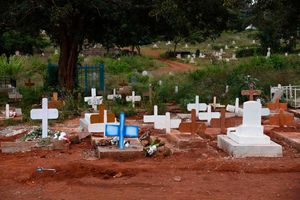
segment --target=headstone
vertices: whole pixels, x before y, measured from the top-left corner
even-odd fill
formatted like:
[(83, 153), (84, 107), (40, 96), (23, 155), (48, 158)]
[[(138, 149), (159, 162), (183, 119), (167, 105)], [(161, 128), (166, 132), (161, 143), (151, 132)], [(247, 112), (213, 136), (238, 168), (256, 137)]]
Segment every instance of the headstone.
[(158, 48), (159, 48), (157, 44), (155, 44), (157, 43), (153, 44), (153, 48), (157, 49)]
[(277, 125), (281, 127), (291, 126), (295, 125), (294, 116), (294, 114), (286, 112), (283, 110), (279, 110), (279, 113), (277, 113), (270, 115), (269, 120), (269, 124), (272, 125)]
[(116, 89), (114, 87), (113, 92), (113, 94), (108, 95), (107, 98), (109, 100), (113, 100), (120, 99), (123, 97), (121, 95), (116, 93)]
[(234, 105), (229, 105), (229, 103), (226, 107), (226, 111), (233, 113), (235, 113), (236, 116), (242, 116), (243, 114), (243, 109), (239, 107), (239, 98), (236, 98), (235, 105), (233, 106)]
[(237, 60), (235, 52), (234, 54), (233, 52), (231, 60)]
[(126, 96), (126, 101), (128, 102), (132, 102), (132, 106), (134, 109), (135, 105), (135, 102), (137, 102), (141, 101), (141, 96), (137, 96), (135, 95), (135, 91), (132, 91), (132, 95), (130, 96)]
[(229, 49), (228, 45), (225, 45), (225, 50), (228, 50)]
[(119, 125), (106, 125), (106, 127), (105, 136), (110, 137), (118, 137), (119, 139), (119, 149), (124, 149), (125, 145), (124, 144), (124, 139), (125, 137), (130, 138), (138, 138), (139, 134), (139, 127), (137, 126), (131, 126), (125, 125), (125, 116), (124, 112), (121, 112), (120, 115), (120, 121)]
[(58, 110), (56, 109), (48, 109), (48, 100), (47, 98), (43, 98), (42, 101), (42, 109), (32, 109), (30, 113), (30, 115), (31, 119), (35, 120), (40, 119), (42, 120), (42, 138), (47, 138), (48, 136), (48, 119), (57, 119), (58, 117)]
[(166, 44), (166, 46), (171, 45), (171, 41), (168, 41)]
[(23, 97), (17, 90), (16, 88), (13, 88), (12, 92), (10, 92), (8, 93), (9, 99), (15, 100), (18, 101), (16, 100), (21, 100)]
[(252, 97), (261, 95), (261, 90), (254, 90), (252, 85), (251, 83), (250, 88), (249, 90), (242, 90), (241, 93), (242, 96), (249, 96), (249, 100), (251, 101), (255, 98)]
[(215, 95), (213, 98), (213, 103), (208, 104), (211, 105), (214, 109), (215, 110), (217, 108), (222, 108), (226, 106), (224, 105), (219, 104), (221, 103), (217, 103), (217, 100)]
[(181, 122), (179, 126), (179, 131), (182, 132), (190, 132), (194, 137), (197, 132), (197, 130), (201, 129), (204, 130), (206, 129), (206, 125), (203, 123), (197, 122), (196, 115), (196, 110), (194, 109), (192, 109), (191, 116), (191, 122)]
[(269, 103), (267, 103), (267, 107), (272, 111), (270, 112), (275, 112), (277, 113), (281, 110), (286, 111), (288, 106), (287, 103), (280, 103), (280, 101), (278, 97), (273, 104), (273, 102)]
[(207, 112), (200, 112), (198, 116), (198, 119), (201, 120), (206, 120), (208, 124), (209, 126), (211, 121), (211, 120), (216, 118), (220, 118), (220, 116), (221, 116), (219, 112), (212, 112), (211, 109), (211, 105), (208, 105), (207, 108)]
[(84, 97), (84, 101), (89, 103), (87, 104), (90, 105), (93, 107), (94, 111), (97, 111), (97, 106), (101, 104), (102, 104), (103, 98), (102, 96), (96, 96), (96, 90), (97, 89), (93, 88), (91, 90), (91, 96), (89, 97)]
[(189, 53), (187, 56), (187, 59), (190, 59), (191, 57), (191, 55)]
[(233, 45), (237, 44), (236, 43), (233, 39), (232, 44)]
[(224, 52), (224, 51), (221, 47), (220, 52), (221, 56)]
[(188, 48), (188, 44), (186, 42), (185, 47), (186, 48)]
[(90, 118), (90, 122), (91, 124), (96, 123), (103, 123), (107, 122), (110, 123), (114, 123), (116, 119), (115, 120), (115, 115), (113, 113), (109, 113), (105, 110), (105, 106), (102, 104), (100, 105), (99, 106), (99, 113), (97, 114), (91, 114)]
[(243, 114), (243, 121), (242, 125), (241, 125), (236, 128), (228, 128), (227, 133), (228, 137), (233, 140), (239, 144), (270, 144), (270, 138), (263, 133), (263, 127), (261, 124), (262, 108), (260, 103), (256, 101), (249, 101), (244, 103)]
[(187, 109), (188, 111), (192, 111), (194, 109), (196, 110), (196, 114), (197, 118), (199, 116), (199, 112), (202, 111), (206, 111), (207, 109), (207, 104), (203, 103), (199, 103), (199, 97), (197, 94), (195, 97), (195, 103), (191, 103), (187, 104)]
[(10, 116), (9, 115), (10, 110), (9, 109), (9, 104), (6, 104), (5, 118), (8, 119), (9, 119)]
[(175, 87), (175, 93), (178, 94), (179, 89), (177, 84)]
[(205, 58), (206, 57), (205, 54), (204, 54), (201, 52), (200, 51), (199, 58)]
[(228, 93), (229, 91), (229, 85), (227, 85), (226, 84), (225, 93)]
[(181, 59), (181, 57), (182, 59), (181, 54), (177, 54), (176, 57), (177, 59)]
[(191, 64), (195, 64), (194, 56), (193, 58), (192, 56), (189, 62)]
[(271, 49), (272, 48), (268, 47), (268, 51), (266, 57), (267, 58), (269, 58), (271, 55)]

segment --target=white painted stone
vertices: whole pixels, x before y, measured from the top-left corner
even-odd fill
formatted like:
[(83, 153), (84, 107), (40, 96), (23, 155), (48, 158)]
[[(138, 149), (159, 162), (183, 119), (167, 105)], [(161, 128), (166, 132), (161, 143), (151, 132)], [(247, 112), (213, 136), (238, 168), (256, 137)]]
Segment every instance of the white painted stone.
[(198, 116), (200, 111), (206, 111), (207, 107), (207, 104), (203, 103), (199, 103), (199, 98), (198, 94), (195, 98), (195, 103), (191, 103), (187, 104), (187, 109), (188, 111), (192, 111), (192, 109), (195, 109), (196, 111), (196, 116)]
[(97, 89), (93, 88), (91, 90), (91, 97), (84, 97), (84, 101), (89, 103), (87, 104), (90, 105), (91, 105), (96, 112), (97, 110), (97, 106), (101, 104), (102, 104), (103, 100), (103, 97), (101, 96), (96, 96), (96, 90)]
[(181, 57), (182, 59), (181, 54), (177, 54), (176, 57), (177, 59), (181, 59)]
[(233, 106), (234, 105), (229, 105), (229, 103), (226, 107), (226, 111), (233, 113), (235, 113), (236, 116), (242, 116), (243, 114), (243, 109), (239, 107), (239, 98), (236, 98), (235, 105)]
[(267, 58), (269, 58), (271, 55), (271, 49), (272, 48), (268, 47), (268, 51), (266, 57)]
[(243, 124), (235, 128), (228, 128), (227, 131), (227, 136), (231, 139), (239, 144), (270, 144), (271, 142), (270, 138), (263, 133), (263, 127), (261, 124), (262, 108), (260, 103), (256, 101), (249, 101), (244, 103), (243, 114)]
[(176, 84), (175, 89), (175, 93), (177, 94), (179, 90), (178, 86)]
[(80, 128), (82, 129), (86, 128), (90, 133), (95, 133), (104, 132), (105, 134), (106, 125), (109, 124), (117, 124), (116, 118), (114, 123), (108, 123), (107, 120), (107, 110), (104, 110), (104, 122), (102, 123), (93, 123), (92, 125), (90, 119), (92, 115), (95, 115), (95, 113), (85, 113), (85, 117), (82, 119), (80, 119)]
[(9, 119), (9, 104), (6, 104), (5, 118), (8, 119)]
[(132, 95), (130, 96), (126, 96), (126, 101), (128, 102), (132, 102), (132, 106), (134, 109), (135, 105), (135, 102), (137, 102), (141, 101), (141, 96), (137, 96), (135, 95), (135, 91), (132, 91)]
[(209, 126), (211, 121), (214, 118), (220, 118), (220, 116), (221, 116), (219, 112), (212, 112), (211, 109), (211, 105), (208, 105), (207, 108), (207, 112), (200, 112), (198, 116), (199, 120), (206, 120), (208, 124)]
[(58, 110), (56, 109), (48, 109), (48, 100), (47, 98), (43, 98), (42, 101), (42, 109), (32, 109), (30, 113), (30, 115), (31, 119), (35, 120), (40, 119), (42, 120), (42, 138), (47, 138), (48, 136), (48, 119), (57, 119), (58, 117)]
[(114, 87), (113, 92), (113, 94), (108, 95), (107, 98), (109, 100), (121, 99), (123, 97), (119, 94), (116, 94), (116, 90)]

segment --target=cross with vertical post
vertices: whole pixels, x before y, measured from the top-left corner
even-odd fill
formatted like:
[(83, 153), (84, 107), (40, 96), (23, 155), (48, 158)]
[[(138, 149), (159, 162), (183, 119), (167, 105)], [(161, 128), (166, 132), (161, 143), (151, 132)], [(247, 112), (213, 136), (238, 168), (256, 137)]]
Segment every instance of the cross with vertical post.
[(212, 106), (208, 105), (207, 110), (207, 112), (203, 112), (199, 113), (198, 117), (200, 121), (201, 120), (207, 120), (208, 124), (209, 126), (211, 121), (214, 118), (220, 118), (220, 113), (218, 112), (213, 112), (211, 111), (211, 107)]
[(132, 91), (132, 95), (130, 96), (126, 96), (126, 101), (128, 102), (132, 102), (132, 106), (134, 109), (135, 105), (136, 100), (137, 101), (141, 101), (141, 96), (137, 96), (135, 95), (135, 91)]
[(203, 103), (199, 103), (199, 97), (198, 94), (195, 98), (195, 103), (193, 103), (187, 104), (187, 109), (188, 111), (192, 111), (192, 109), (195, 109), (196, 111), (196, 116), (200, 115), (199, 114), (199, 111), (205, 111), (207, 108), (207, 104)]
[(182, 132), (190, 132), (193, 137), (194, 137), (197, 132), (197, 130), (201, 129), (204, 130), (206, 129), (206, 125), (204, 123), (198, 122), (196, 120), (196, 110), (194, 109), (192, 109), (191, 116), (191, 122), (181, 122), (179, 126), (179, 131)]
[(96, 96), (96, 90), (97, 89), (93, 88), (91, 90), (91, 96), (89, 97), (84, 97), (84, 101), (89, 103), (87, 104), (90, 105), (91, 105), (96, 112), (97, 110), (97, 105), (98, 105), (102, 104), (103, 98), (102, 96)]
[(57, 119), (58, 117), (58, 110), (56, 109), (48, 109), (48, 100), (47, 98), (43, 98), (42, 101), (42, 109), (33, 109), (31, 110), (30, 115), (31, 119), (35, 120), (36, 119), (41, 119), (42, 121), (42, 138), (47, 138), (48, 136), (48, 119)]
[(248, 90), (242, 90), (241, 93), (242, 96), (249, 96), (249, 101), (253, 101), (254, 98), (252, 97), (261, 95), (261, 90), (254, 90), (253, 88), (253, 84), (250, 84), (250, 89)]
[(121, 95), (116, 93), (116, 89), (114, 87), (113, 92), (113, 94), (108, 95), (107, 98), (109, 100), (121, 99), (123, 97)]
[(276, 103), (267, 103), (267, 107), (272, 111), (284, 110), (285, 112), (287, 109), (287, 103), (280, 103), (279, 99), (277, 98), (275, 102)]
[(124, 149), (124, 139), (125, 137), (130, 138), (138, 138), (139, 128), (138, 126), (131, 126), (125, 125), (125, 116), (124, 112), (121, 112), (120, 115), (120, 124), (118, 125), (106, 125), (106, 127), (105, 136), (109, 137), (113, 137), (117, 136), (119, 139), (119, 149)]

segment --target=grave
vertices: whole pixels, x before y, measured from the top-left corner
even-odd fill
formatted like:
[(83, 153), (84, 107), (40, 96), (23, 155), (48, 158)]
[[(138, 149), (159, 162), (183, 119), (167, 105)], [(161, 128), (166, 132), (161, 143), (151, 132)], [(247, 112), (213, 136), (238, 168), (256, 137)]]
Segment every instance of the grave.
[(195, 97), (195, 103), (191, 103), (187, 104), (187, 109), (188, 111), (192, 111), (192, 109), (195, 109), (196, 111), (196, 116), (198, 117), (200, 111), (206, 111), (207, 107), (207, 104), (203, 103), (199, 103), (199, 97), (197, 94)]
[(241, 117), (243, 113), (243, 109), (239, 107), (239, 98), (236, 98), (235, 105), (235, 106), (228, 104), (226, 107), (226, 111), (233, 113), (235, 113), (236, 116), (240, 116)]
[(5, 109), (3, 118), (2, 116), (0, 116), (0, 120), (6, 119), (21, 120), (22, 120), (22, 112), (21, 108), (15, 108), (11, 109), (9, 104), (6, 104)]
[(171, 128), (178, 128), (181, 122), (181, 119), (171, 119), (170, 114), (168, 111), (165, 115), (158, 115), (158, 108), (155, 104), (154, 109), (154, 115), (145, 115), (143, 119), (144, 122), (147, 123), (154, 123), (154, 129), (166, 129), (166, 133), (170, 133), (171, 132)]
[(16, 88), (13, 88), (11, 92), (8, 92), (8, 96), (10, 100), (19, 101), (24, 97), (18, 92)]
[(207, 124), (210, 125), (211, 120), (216, 118), (220, 118), (220, 116), (221, 116), (219, 112), (212, 112), (211, 109), (211, 105), (208, 105), (207, 108), (207, 112), (201, 112), (198, 114), (198, 118), (199, 120), (203, 120), (207, 121)]
[(58, 94), (57, 92), (53, 92), (52, 96), (50, 101), (48, 101), (48, 108), (55, 108), (62, 109), (64, 107), (65, 103), (64, 101), (58, 99)]
[(96, 96), (96, 90), (97, 89), (93, 88), (91, 90), (91, 96), (89, 97), (84, 97), (84, 101), (88, 103), (88, 105), (91, 105), (93, 107), (94, 111), (97, 111), (97, 105), (98, 105), (102, 104), (103, 98), (102, 96)]
[(58, 117), (58, 110), (56, 109), (48, 109), (48, 100), (47, 98), (43, 98), (42, 101), (42, 109), (32, 109), (30, 113), (30, 115), (31, 119), (36, 120), (42, 120), (42, 138), (47, 138), (48, 136), (48, 119), (57, 119)]
[[(131, 126), (125, 125), (125, 115), (122, 111), (122, 113), (120, 113), (120, 121), (119, 125), (106, 125), (106, 129), (105, 134), (108, 137), (118, 137), (119, 142), (118, 143), (118, 147), (114, 146), (98, 146), (97, 149), (98, 154), (98, 158), (109, 158), (126, 159), (135, 158), (139, 157), (143, 155), (143, 147), (141, 144), (138, 139), (139, 131), (139, 127), (137, 126)], [(129, 147), (125, 148), (124, 139), (125, 137), (130, 139), (126, 140), (129, 141)]]
[(218, 108), (225, 108), (225, 105), (221, 105), (220, 103), (217, 103), (217, 100), (215, 96), (213, 98), (213, 103), (208, 104), (211, 105), (214, 111), (215, 110)]
[(235, 157), (282, 157), (282, 147), (269, 139), (271, 138), (263, 133), (263, 126), (261, 125), (262, 107), (260, 103), (256, 101), (249, 101), (244, 103), (243, 120), (243, 124), (235, 128), (227, 128), (227, 135), (218, 135), (218, 147), (229, 153), (231, 155)]
[(141, 100), (141, 96), (137, 96), (135, 95), (135, 91), (132, 91), (132, 95), (130, 96), (126, 96), (126, 100), (127, 102), (131, 102), (132, 103), (132, 107), (135, 108), (135, 102), (140, 102)]
[(279, 110), (279, 113), (271, 114), (269, 118), (269, 124), (272, 125), (276, 125), (282, 127), (291, 126), (295, 126), (294, 115), (294, 114), (286, 112), (283, 110)]
[(253, 88), (253, 84), (250, 84), (250, 86), (249, 90), (242, 90), (241, 93), (242, 96), (249, 96), (249, 101), (253, 101), (254, 98), (252, 97), (261, 95), (261, 90), (254, 90)]
[(90, 133), (104, 133), (105, 131), (106, 124), (112, 123), (116, 123), (116, 119), (114, 114), (112, 113), (108, 113), (103, 104), (102, 103), (99, 107), (99, 112), (98, 114), (92, 113), (86, 113), (84, 118), (82, 119), (80, 119), (80, 128), (84, 130), (86, 130)]
[(120, 99), (122, 98), (121, 94), (117, 94), (116, 91), (116, 90), (114, 87), (113, 92), (113, 94), (107, 95), (107, 99), (109, 100), (113, 100)]
[(278, 99), (277, 98), (273, 104), (273, 102), (269, 103), (267, 103), (267, 107), (271, 110), (269, 111), (277, 113), (281, 110), (286, 111), (287, 109), (287, 103), (280, 103), (280, 100)]
[(267, 58), (269, 58), (271, 55), (271, 48), (269, 47), (267, 48), (268, 50), (266, 57)]

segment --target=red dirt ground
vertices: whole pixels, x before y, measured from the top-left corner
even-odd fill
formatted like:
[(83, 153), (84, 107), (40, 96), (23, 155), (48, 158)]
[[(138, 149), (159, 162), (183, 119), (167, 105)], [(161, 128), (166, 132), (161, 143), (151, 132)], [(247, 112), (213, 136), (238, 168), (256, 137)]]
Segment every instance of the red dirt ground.
[[(284, 158), (259, 158), (233, 159), (220, 150), (216, 148), (216, 141), (206, 141), (207, 145), (200, 148), (186, 152), (178, 152), (168, 157), (159, 156), (127, 161), (123, 161), (108, 159), (97, 160), (93, 159), (93, 152), (89, 140), (85, 139), (81, 144), (71, 145), (71, 149), (66, 151), (48, 151), (38, 150), (26, 153), (6, 154), (0, 153), (0, 200), (21, 199), (28, 200), (35, 199), (52, 200), (101, 199), (188, 199), (245, 200), (243, 199), (255, 200), (259, 199), (266, 200), (273, 199), (300, 200), (300, 153), (284, 144)], [(40, 166), (46, 168), (55, 168), (57, 172), (36, 173), (35, 169)], [(79, 120), (74, 120), (63, 123), (67, 126), (72, 123)]]

